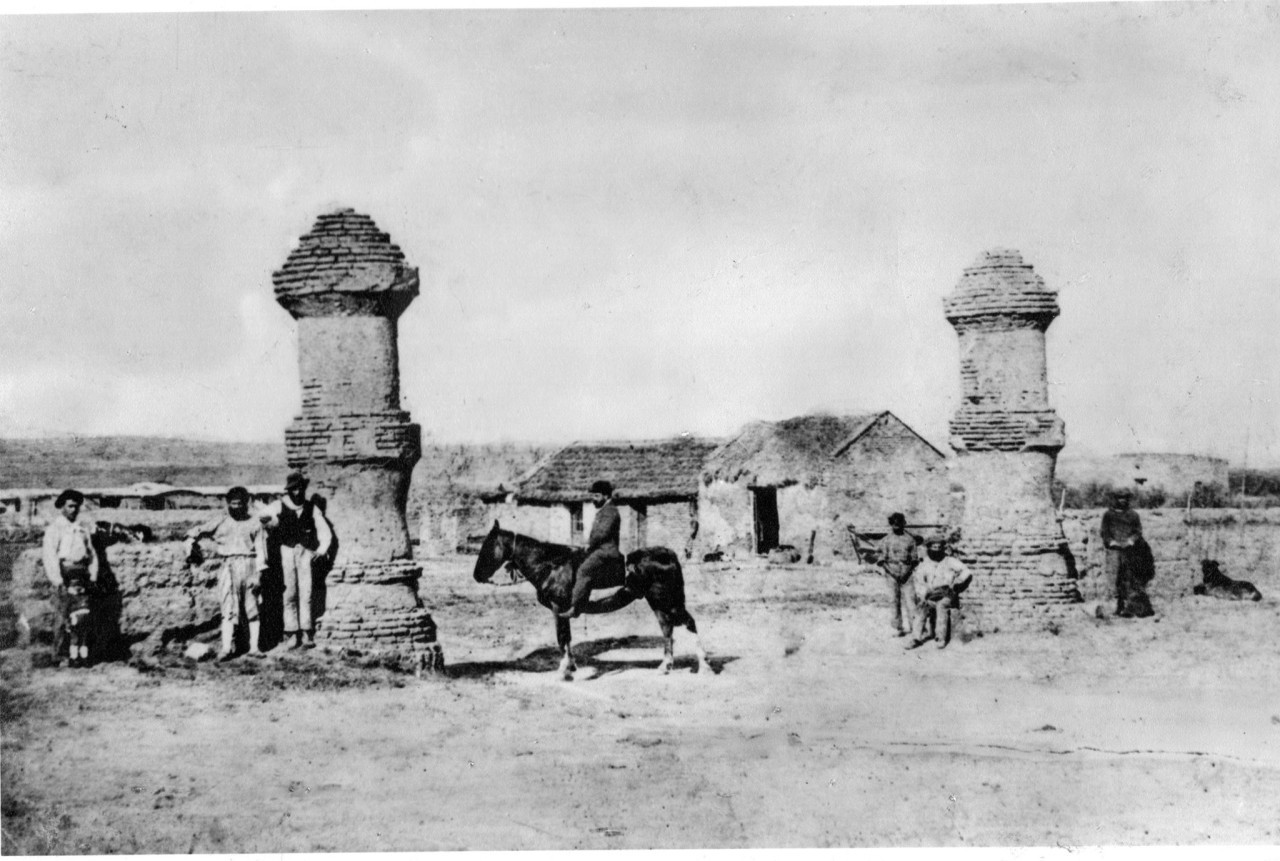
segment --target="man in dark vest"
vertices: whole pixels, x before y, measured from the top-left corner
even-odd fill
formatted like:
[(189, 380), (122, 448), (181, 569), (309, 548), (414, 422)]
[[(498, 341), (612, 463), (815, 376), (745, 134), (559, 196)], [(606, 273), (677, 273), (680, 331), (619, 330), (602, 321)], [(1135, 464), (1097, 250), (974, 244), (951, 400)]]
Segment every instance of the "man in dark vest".
[(621, 586), (625, 578), (625, 563), (619, 547), (621, 523), (621, 518), (613, 499), (613, 487), (608, 481), (598, 480), (592, 484), (590, 491), (593, 504), (597, 510), (592, 526), (585, 557), (577, 570), (572, 595), (571, 607), (560, 614), (563, 618), (573, 618), (581, 614), (589, 600), (592, 590)]
[(315, 559), (326, 555), (334, 536), (325, 516), (306, 495), (308, 481), (300, 472), (291, 472), (285, 481), (285, 496), (263, 509), (261, 518), (273, 540), (279, 544), (282, 577), (284, 586), (283, 605), (284, 640), (288, 649), (314, 648), (314, 624), (312, 615), (313, 565)]

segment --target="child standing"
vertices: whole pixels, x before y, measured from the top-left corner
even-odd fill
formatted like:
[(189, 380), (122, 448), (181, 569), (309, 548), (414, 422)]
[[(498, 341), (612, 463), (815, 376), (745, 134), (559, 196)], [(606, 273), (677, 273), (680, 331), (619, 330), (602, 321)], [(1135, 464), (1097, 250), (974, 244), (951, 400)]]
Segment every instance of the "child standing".
[(217, 579), (221, 605), (221, 649), (217, 660), (227, 661), (234, 657), (234, 634), (242, 610), (249, 625), (249, 656), (263, 656), (259, 643), (259, 598), (261, 575), (268, 565), (263, 527), (258, 518), (249, 516), (250, 495), (246, 488), (237, 485), (226, 492), (227, 514), (194, 528), (186, 534), (188, 558), (194, 558), (197, 544), (202, 538), (214, 540), (217, 555), (224, 560)]

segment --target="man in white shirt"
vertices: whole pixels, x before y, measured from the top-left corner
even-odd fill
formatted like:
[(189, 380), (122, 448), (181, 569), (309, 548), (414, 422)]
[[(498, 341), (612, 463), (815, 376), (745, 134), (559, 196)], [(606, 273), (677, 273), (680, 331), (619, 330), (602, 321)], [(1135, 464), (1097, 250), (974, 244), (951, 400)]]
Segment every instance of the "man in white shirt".
[[(947, 539), (938, 532), (925, 539), (926, 554), (914, 570), (914, 577), (919, 604), (919, 629), (916, 637), (906, 648), (916, 648), (930, 639), (937, 639), (937, 648), (946, 648), (951, 638), (951, 611), (959, 608), (959, 596), (970, 584), (972, 575), (964, 564), (954, 557), (947, 555)], [(937, 629), (940, 623), (942, 630), (939, 637)]]
[(54, 659), (59, 661), (64, 644), (67, 648), (69, 667), (76, 668), (88, 665), (89, 659), (87, 640), (89, 621), (88, 591), (98, 580), (100, 565), (92, 540), (93, 524), (78, 519), (85, 498), (78, 490), (63, 490), (55, 502), (59, 514), (45, 530), (42, 547), (42, 560), (46, 575), (54, 588), (59, 617), (54, 638)]
[(289, 650), (315, 647), (312, 611), (313, 564), (316, 558), (327, 555), (333, 540), (333, 533), (324, 513), (305, 497), (309, 481), (299, 472), (291, 472), (286, 480), (286, 495), (263, 509), (260, 516), (272, 539), (279, 543), (284, 592), (283, 625), (286, 646)]

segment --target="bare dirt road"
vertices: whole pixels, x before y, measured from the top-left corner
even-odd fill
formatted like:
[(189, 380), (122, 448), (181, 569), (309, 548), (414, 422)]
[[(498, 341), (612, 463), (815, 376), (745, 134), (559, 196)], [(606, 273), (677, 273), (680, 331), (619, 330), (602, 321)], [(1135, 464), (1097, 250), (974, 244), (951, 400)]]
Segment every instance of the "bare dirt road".
[(1275, 638), (1280, 606), (1272, 596), (1255, 605), (1189, 598), (1162, 604), (1158, 621), (1093, 620), (1085, 615), (1053, 632), (990, 633), (941, 651), (929, 646), (907, 653), (890, 634), (881, 583), (849, 569), (690, 567), (689, 594), (717, 673), (693, 673), (692, 640), (677, 633), (677, 669), (666, 677), (654, 672), (662, 649), (652, 617), (643, 605), (573, 624), (584, 668), (571, 684), (556, 679), (552, 622), (527, 589), (475, 585), (465, 559), (430, 564), (422, 586), (435, 615), (449, 666), (448, 677), (420, 680), (318, 654), (216, 665), (170, 662), (149, 673), (114, 664), (81, 671), (34, 669), (28, 651), (3, 653), (3, 852), (17, 854), (767, 847), (1278, 843), (1280, 833), (1280, 649)]

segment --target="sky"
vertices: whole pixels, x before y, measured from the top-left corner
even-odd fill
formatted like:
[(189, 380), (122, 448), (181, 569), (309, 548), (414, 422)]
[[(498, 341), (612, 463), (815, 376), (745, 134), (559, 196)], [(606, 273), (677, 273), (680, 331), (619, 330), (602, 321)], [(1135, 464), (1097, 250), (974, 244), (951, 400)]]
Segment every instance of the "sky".
[(400, 320), (401, 396), (429, 442), (649, 439), (681, 433), (727, 436), (747, 422), (824, 411), (890, 410), (941, 447), (959, 400), (958, 347), (941, 302), (984, 249), (1016, 248), (1058, 294), (1062, 312), (1047, 333), (1050, 402), (1067, 425), (1068, 453), (1201, 452), (1259, 466), (1280, 465), (1280, 157), (1280, 3), (956, 6), (62, 15), (0, 16), (0, 435), (133, 434), (276, 441), (300, 406), (295, 322), (274, 302), (271, 278), (319, 214), (347, 205), (370, 215), (420, 271), (421, 294)]

